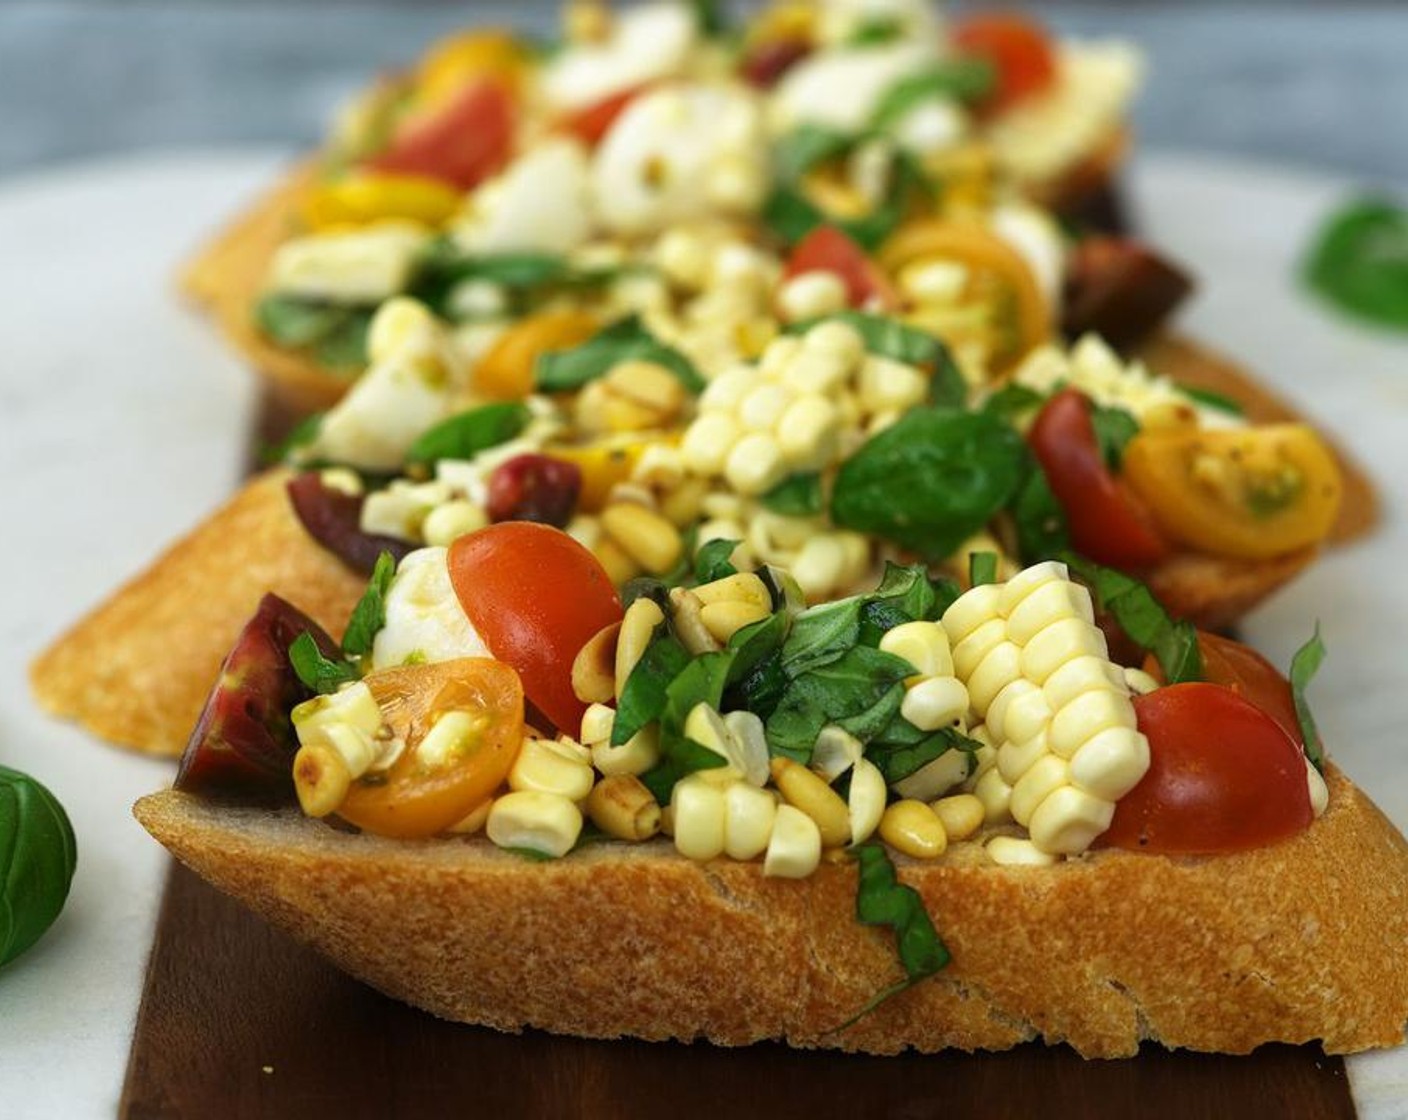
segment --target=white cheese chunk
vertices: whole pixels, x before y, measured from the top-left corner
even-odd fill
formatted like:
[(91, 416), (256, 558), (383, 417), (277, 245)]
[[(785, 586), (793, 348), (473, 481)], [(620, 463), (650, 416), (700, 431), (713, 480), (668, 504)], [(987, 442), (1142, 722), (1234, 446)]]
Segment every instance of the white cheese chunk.
[(435, 662), (464, 657), (493, 657), (492, 653), (469, 621), (450, 582), (446, 548), (423, 548), (408, 554), (401, 562), (387, 594), (385, 624), (375, 637), (372, 652), (372, 666), (377, 669), (397, 666), (410, 662)]
[(592, 233), (587, 156), (582, 145), (571, 139), (555, 138), (533, 147), (497, 178), (479, 188), (450, 232), (455, 242), (468, 253), (485, 255), (524, 252), (565, 254), (582, 246)]
[(418, 224), (393, 220), (353, 230), (320, 233), (287, 241), (273, 254), (266, 288), (276, 294), (347, 304), (377, 304), (405, 290), (417, 255), (430, 238), (430, 232)]
[(866, 127), (884, 95), (901, 79), (920, 70), (936, 59), (936, 48), (926, 43), (902, 41), (883, 45), (830, 50), (814, 54), (788, 70), (774, 92), (770, 105), (769, 124), (775, 133), (785, 133), (803, 124), (818, 124), (853, 133)]
[(588, 108), (619, 92), (682, 72), (699, 38), (698, 20), (688, 4), (663, 2), (643, 5), (618, 14), (605, 41), (573, 44), (553, 57), (545, 66), (542, 77), (542, 90), (550, 106), (559, 111)]

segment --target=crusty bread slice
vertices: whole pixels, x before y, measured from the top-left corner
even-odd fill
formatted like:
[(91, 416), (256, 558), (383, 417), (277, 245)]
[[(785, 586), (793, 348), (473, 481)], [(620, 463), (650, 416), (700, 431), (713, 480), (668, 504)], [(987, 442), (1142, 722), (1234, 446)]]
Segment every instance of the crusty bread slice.
[(1086, 1057), (1130, 1056), (1145, 1039), (1175, 1048), (1242, 1053), (1268, 1041), (1321, 1041), (1330, 1053), (1398, 1045), (1408, 1017), (1408, 844), (1367, 798), (1332, 768), (1330, 808), (1309, 830), (1286, 843), (1228, 856), (1182, 859), (1105, 850), (1053, 868), (999, 868), (972, 843), (956, 844), (941, 862), (921, 864), (896, 856), (901, 879), (917, 888), (954, 958), (946, 970), (888, 1001), (846, 1030), (834, 1030), (900, 975), (892, 934), (856, 922), (854, 866), (829, 862), (807, 881), (766, 879), (757, 863), (693, 863), (666, 843), (593, 843), (556, 862), (532, 863), (477, 838), (412, 842), (342, 832), (288, 811), (222, 807), (173, 791), (138, 801), (134, 813), (149, 832), (196, 872), (370, 985), (442, 1017), (512, 1031), (529, 1026), (586, 1037), (700, 1038), (731, 1046), (775, 1038), (797, 1045), (891, 1054), (902, 1049), (1003, 1049), (1032, 1038), (1068, 1043)]
[(366, 581), (312, 541), (292, 511), (285, 494), (286, 471), (276, 470), (257, 477), (230, 501), (51, 645), (31, 666), (31, 684), (42, 707), (56, 715), (73, 719), (106, 740), (153, 754), (178, 756), (184, 747), (225, 656), (267, 590), (292, 599), (331, 634), (340, 635)]

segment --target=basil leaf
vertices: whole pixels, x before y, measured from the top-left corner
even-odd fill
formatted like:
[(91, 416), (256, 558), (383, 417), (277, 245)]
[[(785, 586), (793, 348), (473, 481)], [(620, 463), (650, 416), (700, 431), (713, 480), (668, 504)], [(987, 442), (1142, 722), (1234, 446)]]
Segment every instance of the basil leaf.
[(721, 767), (727, 764), (727, 760), (717, 753), (692, 740), (679, 738), (661, 762), (650, 770), (640, 775), (641, 781), (661, 805), (669, 805), (674, 786), (687, 775), (701, 770)]
[(978, 101), (991, 93), (996, 83), (996, 70), (989, 60), (974, 58), (954, 58), (941, 61), (922, 71), (902, 78), (884, 93), (871, 116), (872, 128), (885, 130), (897, 123), (919, 104), (934, 99), (957, 100), (967, 102)]
[(76, 865), (76, 843), (71, 823), (62, 806), (47, 788), (32, 777), (0, 765), (0, 968), (30, 948), (57, 919), (66, 901)]
[(721, 0), (690, 0), (690, 6), (695, 15), (699, 30), (706, 38), (717, 38), (728, 33), (729, 27), (725, 7)]
[(382, 551), (378, 557), (365, 592), (353, 610), (342, 640), (343, 653), (360, 658), (370, 652), (376, 635), (385, 624), (385, 602), (388, 591), (396, 572), (396, 560), (390, 552)]
[(414, 441), (405, 456), (406, 464), (421, 464), (432, 467), (441, 459), (468, 460), (485, 450), (509, 441), (521, 433), (531, 418), (529, 408), (520, 402), (498, 402), (481, 406), (455, 415), (433, 426)]
[(343, 306), (275, 294), (267, 294), (255, 304), (254, 315), (256, 324), (262, 332), (281, 345), (298, 348), (314, 345), (330, 335), (344, 319), (347, 309)]
[(773, 146), (772, 156), (779, 180), (786, 183), (794, 182), (820, 163), (843, 156), (856, 146), (858, 138), (850, 133), (814, 123), (807, 123), (799, 126), (781, 137)]
[(1134, 578), (1070, 553), (1063, 553), (1060, 558), (1090, 586), (1099, 607), (1109, 612), (1131, 640), (1157, 658), (1168, 685), (1202, 680), (1203, 666), (1195, 628), (1190, 622), (1173, 620), (1147, 587)]
[(333, 331), (319, 341), (314, 350), (315, 356), (320, 364), (334, 371), (347, 372), (358, 370), (368, 363), (367, 342), (371, 319), (371, 311), (356, 310), (348, 313)]
[(972, 755), (981, 747), (980, 743), (964, 735), (955, 728), (941, 728), (934, 732), (923, 732), (901, 717), (881, 735), (880, 740), (867, 748), (866, 755), (880, 770), (888, 786), (892, 785), (910, 776), (951, 750), (962, 750)]
[(1322, 740), (1308, 703), (1305, 692), (1310, 682), (1323, 663), (1327, 650), (1320, 636), (1318, 622), (1313, 635), (1293, 656), (1290, 671), (1290, 681), (1297, 718), (1301, 730), (1306, 758), (1323, 774), (1325, 758)]
[(906, 622), (935, 619), (936, 589), (922, 565), (899, 565), (887, 560), (883, 576), (875, 591), (864, 597), (863, 615), (874, 622), (881, 607)]
[(973, 551), (969, 557), (969, 577), (970, 587), (996, 583), (998, 562), (996, 553), (989, 551)]
[(790, 628), (791, 620), (785, 612), (780, 611), (738, 629), (729, 640), (727, 648), (733, 655), (727, 675), (727, 684), (732, 685), (742, 681), (766, 660), (780, 653)]
[(763, 506), (773, 512), (784, 516), (799, 517), (813, 516), (822, 512), (824, 505), (820, 473), (806, 472), (791, 475), (761, 496), (759, 500)]
[(1128, 443), (1140, 430), (1138, 422), (1131, 413), (1121, 408), (1091, 403), (1090, 418), (1097, 444), (1107, 465), (1116, 472), (1120, 469), (1123, 453)]
[(831, 514), (834, 524), (885, 538), (930, 559), (943, 559), (1009, 504), (1023, 481), (1027, 449), (1016, 431), (988, 414), (921, 408), (906, 413), (898, 422), (873, 437), (839, 468), (832, 493)]
[(730, 559), (740, 542), (735, 540), (717, 539), (709, 541), (700, 548), (696, 554), (694, 571), (696, 584), (704, 584), (736, 574), (737, 570)]
[(793, 678), (841, 656), (858, 643), (861, 626), (862, 598), (853, 597), (810, 608), (797, 616), (782, 651), (783, 669)]
[(304, 686), (320, 694), (334, 693), (344, 684), (359, 680), (359, 674), (356, 668), (345, 660), (333, 660), (324, 656), (312, 634), (304, 630), (288, 647), (289, 663)]
[(1408, 329), (1408, 211), (1388, 198), (1364, 197), (1347, 202), (1331, 215), (1320, 230), (1303, 267), (1304, 279), (1313, 291), (1343, 310), (1381, 326)]
[(1009, 382), (989, 397), (982, 407), (984, 411), (1008, 422), (1015, 421), (1028, 412), (1038, 409), (1047, 400), (1044, 395), (1026, 386), (1013, 382)]
[(704, 653), (691, 659), (666, 688), (665, 704), (660, 716), (660, 745), (662, 762), (640, 777), (661, 804), (666, 804), (675, 783), (688, 774), (700, 770), (726, 765), (726, 761), (721, 755), (685, 737), (683, 728), (689, 713), (700, 702), (719, 709), (733, 655), (727, 651)]
[(621, 746), (648, 724), (659, 719), (665, 709), (670, 684), (679, 676), (690, 662), (691, 655), (663, 623), (628, 677), (619, 699), (611, 737), (611, 746)]
[(1031, 564), (1055, 555), (1069, 547), (1069, 534), (1065, 512), (1051, 490), (1043, 469), (1034, 456), (1029, 456), (1027, 474), (1009, 509), (1017, 535), (1018, 553), (1024, 563)]
[(818, 734), (826, 724), (837, 724), (864, 742), (878, 735), (896, 716), (904, 695), (904, 680), (914, 672), (914, 667), (905, 659), (864, 646), (853, 646), (838, 658), (794, 678), (764, 726), (771, 751), (808, 762)]
[(894, 42), (905, 32), (902, 23), (897, 20), (879, 17), (867, 19), (855, 28), (845, 41), (847, 46), (861, 46), (884, 45)]
[(539, 355), (534, 366), (535, 387), (540, 391), (549, 393), (575, 390), (605, 374), (618, 363), (629, 360), (646, 360), (665, 366), (693, 395), (702, 392), (706, 383), (690, 361), (681, 353), (657, 341), (642, 325), (638, 316), (632, 315), (608, 327), (585, 343), (573, 348)]
[(1178, 390), (1202, 406), (1234, 416), (1245, 416), (1245, 410), (1241, 403), (1231, 397), (1208, 389), (1181, 384), (1178, 384)]
[(917, 891), (898, 882), (893, 864), (883, 846), (873, 841), (856, 846), (853, 850), (859, 865), (856, 916), (863, 924), (888, 926), (895, 931), (899, 957), (909, 982), (914, 983), (936, 973), (949, 963), (950, 955), (938, 935)]
[(291, 429), (282, 441), (268, 445), (260, 453), (261, 462), (267, 465), (282, 463), (288, 460), (294, 452), (313, 443), (317, 439), (326, 413), (318, 412), (306, 416)]

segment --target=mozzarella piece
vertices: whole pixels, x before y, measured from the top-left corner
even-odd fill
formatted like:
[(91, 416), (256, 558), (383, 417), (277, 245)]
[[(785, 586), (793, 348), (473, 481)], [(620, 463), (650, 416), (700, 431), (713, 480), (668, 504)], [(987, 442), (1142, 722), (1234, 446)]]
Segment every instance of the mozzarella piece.
[(451, 584), (447, 560), (449, 551), (442, 547), (421, 549), (408, 554), (401, 562), (387, 592), (385, 623), (374, 639), (371, 664), (376, 670), (418, 661), (436, 662), (463, 657), (493, 657), (492, 652), (469, 621)]
[(321, 233), (284, 242), (273, 255), (267, 282), (268, 291), (282, 295), (345, 304), (377, 304), (403, 291), (409, 282), (416, 258), (431, 236), (427, 228), (411, 222), (388, 221), (353, 230)]
[(776, 134), (785, 133), (803, 124), (816, 124), (854, 133), (866, 127), (883, 97), (899, 80), (924, 68), (936, 58), (935, 48), (927, 43), (901, 41), (884, 45), (836, 49), (815, 53), (788, 70), (775, 90), (769, 108), (769, 125)]
[(732, 215), (751, 213), (760, 206), (768, 189), (767, 146), (757, 96), (741, 87), (718, 85), (672, 85), (640, 96), (627, 107), (598, 148), (590, 173), (594, 204), (601, 219), (613, 232), (635, 236), (655, 234), (673, 225), (699, 220), (716, 212)]
[(917, 104), (900, 118), (890, 129), (890, 133), (898, 144), (921, 158), (942, 153), (956, 146), (964, 140), (969, 130), (968, 118), (962, 107), (952, 100), (936, 95)]
[(456, 243), (470, 254), (499, 254), (517, 252), (569, 253), (583, 245), (592, 233), (591, 195), (588, 158), (584, 147), (573, 139), (554, 138), (538, 144), (512, 164), (502, 175), (478, 189), (450, 233)]
[(643, 5), (622, 12), (614, 18), (609, 36), (604, 42), (575, 44), (558, 53), (543, 67), (542, 90), (551, 108), (561, 111), (587, 108), (616, 93), (666, 77), (682, 72), (699, 37), (698, 20), (688, 4), (664, 2)]

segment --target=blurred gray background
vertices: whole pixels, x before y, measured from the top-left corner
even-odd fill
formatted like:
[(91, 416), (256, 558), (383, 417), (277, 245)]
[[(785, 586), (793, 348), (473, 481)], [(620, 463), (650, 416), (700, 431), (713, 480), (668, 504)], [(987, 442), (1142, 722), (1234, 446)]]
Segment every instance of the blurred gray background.
[[(408, 62), (436, 35), (466, 23), (501, 20), (544, 32), (556, 23), (556, 5), (535, 0), (482, 3), (241, 2), (234, 0), (0, 0), (0, 177), (87, 158), (178, 147), (260, 144), (311, 145), (337, 103), (364, 83), (374, 69)], [(1139, 138), (1145, 147), (1212, 150), (1346, 172), (1368, 184), (1408, 185), (1408, 3), (1273, 2), (1027, 3), (1063, 33), (1128, 36), (1143, 45), (1151, 61), (1150, 83), (1135, 115)]]

